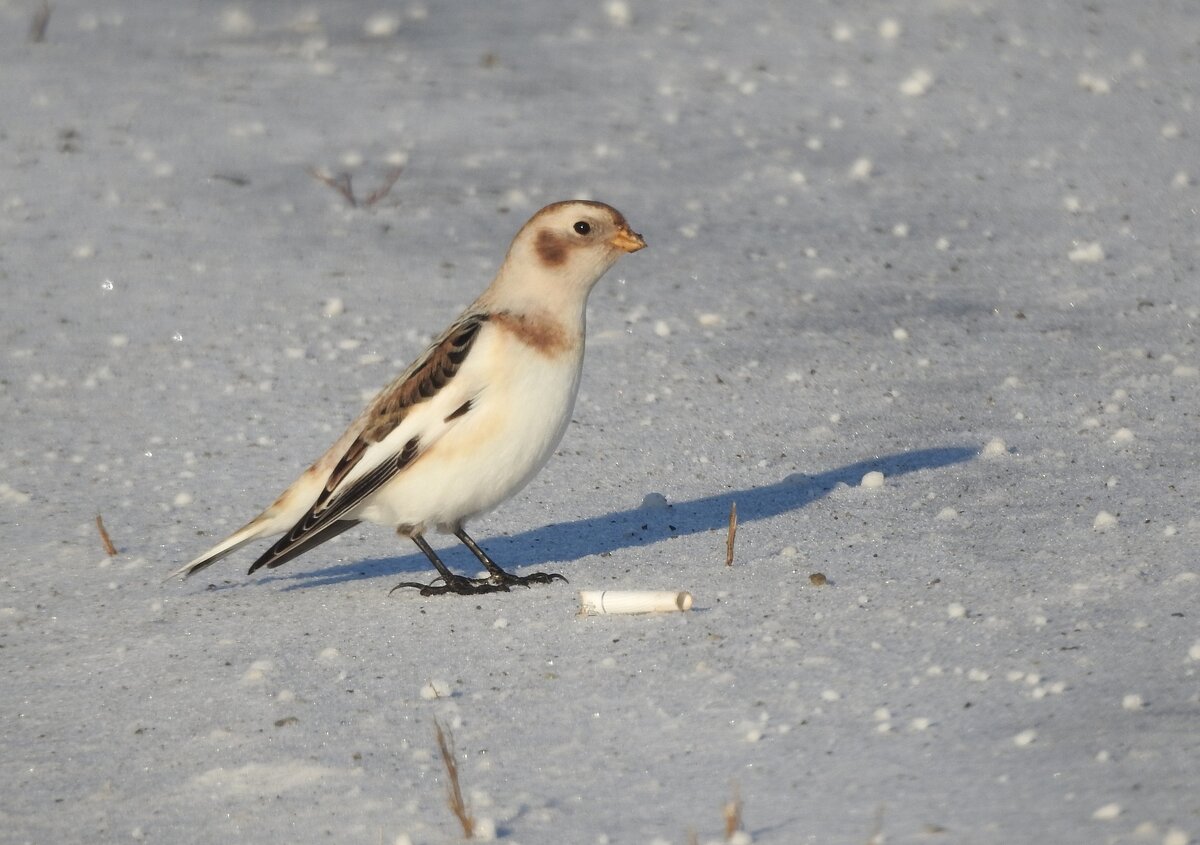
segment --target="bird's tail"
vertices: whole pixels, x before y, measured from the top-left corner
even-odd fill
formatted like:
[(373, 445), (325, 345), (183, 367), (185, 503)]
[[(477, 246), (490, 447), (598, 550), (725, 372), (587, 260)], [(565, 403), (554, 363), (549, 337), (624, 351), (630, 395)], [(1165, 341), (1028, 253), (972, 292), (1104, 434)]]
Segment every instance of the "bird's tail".
[(204, 553), (167, 576), (167, 580), (177, 577), (186, 578), (208, 567), (250, 542), (272, 532), (268, 521), (261, 515)]

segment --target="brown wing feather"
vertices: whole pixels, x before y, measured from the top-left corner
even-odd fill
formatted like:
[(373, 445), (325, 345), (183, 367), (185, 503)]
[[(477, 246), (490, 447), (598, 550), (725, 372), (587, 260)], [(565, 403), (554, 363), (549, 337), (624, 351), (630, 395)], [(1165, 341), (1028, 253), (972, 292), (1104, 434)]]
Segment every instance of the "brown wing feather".
[(486, 313), (473, 313), (464, 316), (435, 341), (415, 363), (382, 392), (365, 414), (365, 424), (329, 474), (326, 483), (314, 504), (291, 529), (252, 565), (250, 573), (265, 565), (273, 568), (339, 534), (355, 522), (341, 517), (415, 459), (419, 448), (419, 438), (412, 438), (399, 453), (388, 459), (336, 495), (334, 493), (358, 464), (369, 447), (385, 439), (404, 419), (412, 407), (431, 398), (457, 374), (482, 326), (489, 318)]
[(404, 419), (411, 407), (432, 397), (454, 377), (465, 359), (481, 327), (489, 318), (488, 314), (476, 313), (464, 316), (442, 335), (407, 372), (394, 382), (372, 414), (361, 436), (370, 443), (380, 442)]
[(321, 512), (311, 510), (250, 566), (249, 575), (263, 566), (274, 568), (336, 536), (356, 524), (358, 520), (343, 518), (350, 510), (416, 459), (419, 449), (419, 439), (415, 437), (408, 441), (403, 450), (354, 481), (349, 487), (330, 500), (328, 507)]
[(463, 363), (482, 324), (489, 319), (487, 314), (469, 314), (460, 319), (438, 338), (413, 365), (382, 392), (369, 412), (363, 430), (349, 447), (330, 473), (325, 485), (312, 510), (318, 513), (357, 464), (369, 446), (386, 438), (404, 419), (412, 407), (432, 397), (453, 378)]

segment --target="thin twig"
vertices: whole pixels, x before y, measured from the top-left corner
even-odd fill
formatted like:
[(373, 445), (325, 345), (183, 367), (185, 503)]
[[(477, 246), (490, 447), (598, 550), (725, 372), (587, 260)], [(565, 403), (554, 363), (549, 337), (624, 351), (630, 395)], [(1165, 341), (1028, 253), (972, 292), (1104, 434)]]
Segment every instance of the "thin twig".
[(401, 165), (390, 170), (381, 185), (364, 199), (362, 204), (367, 207), (371, 207), (380, 201), (387, 195), (398, 180), (404, 169)]
[(459, 780), (458, 769), (452, 735), (448, 735), (448, 731), (444, 731), (439, 722), (435, 718), (434, 723), (439, 750), (448, 776), (447, 791), (447, 801), (452, 812), (459, 821), (466, 839), (473, 838), (475, 823), (466, 806), (463, 798)]
[(308, 173), (314, 178), (341, 194), (352, 207), (357, 207), (358, 203), (353, 192), (350, 175), (346, 173), (339, 173), (336, 177), (315, 168), (309, 168)]
[(738, 522), (737, 513), (736, 502), (732, 502), (730, 511), (726, 550), (726, 567), (732, 567), (734, 556), (734, 548)]
[(36, 10), (32, 19), (28, 37), (31, 43), (41, 43), (45, 41), (45, 36), (49, 21), (53, 8), (47, 0), (43, 0), (39, 8)]
[(389, 171), (380, 185), (360, 202), (353, 191), (351, 174), (344, 172), (340, 173), (335, 176), (316, 168), (309, 168), (308, 173), (314, 178), (336, 191), (353, 207), (372, 207), (387, 196), (403, 172), (404, 167), (398, 166)]
[(113, 543), (103, 523), (101, 515), (97, 514), (95, 521), (105, 552), (111, 557), (119, 554), (118, 550)]
[(742, 802), (738, 782), (734, 781), (732, 785), (732, 797), (722, 808), (725, 826), (725, 841), (730, 841), (736, 832), (742, 829)]

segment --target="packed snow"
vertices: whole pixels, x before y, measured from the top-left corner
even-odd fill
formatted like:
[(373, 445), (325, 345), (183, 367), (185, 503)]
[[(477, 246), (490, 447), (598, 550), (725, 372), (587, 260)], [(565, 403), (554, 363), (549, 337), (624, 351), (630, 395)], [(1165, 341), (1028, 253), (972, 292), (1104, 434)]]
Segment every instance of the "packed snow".
[[(463, 797), (479, 838), (514, 843), (1200, 842), (1200, 602), (1200, 241), (1197, 74), (1200, 15), (1184, 0), (1034, 4), (1010, 0), (818, 2), (395, 4), (0, 0), (0, 227), (3, 570), (0, 574), (1, 838), (4, 842), (353, 843), (423, 845), (460, 839), (433, 721), (452, 735)], [(240, 553), (182, 584), (164, 576), (256, 515), (488, 282), (515, 231), (541, 205), (578, 196), (619, 207), (650, 248), (624, 259), (592, 293), (583, 388), (559, 453), (525, 491), (471, 527), (483, 547), (509, 569), (559, 571), (571, 581), (501, 595), (426, 598), (391, 586), (435, 574), (412, 544), (366, 524), (278, 569), (245, 575), (254, 554)], [(689, 592), (687, 612), (581, 615), (580, 590)], [(475, 575), (470, 553), (438, 537), (451, 567)], [(739, 515), (731, 565), (725, 566), (731, 506)], [(105, 554), (97, 514), (119, 552)]]

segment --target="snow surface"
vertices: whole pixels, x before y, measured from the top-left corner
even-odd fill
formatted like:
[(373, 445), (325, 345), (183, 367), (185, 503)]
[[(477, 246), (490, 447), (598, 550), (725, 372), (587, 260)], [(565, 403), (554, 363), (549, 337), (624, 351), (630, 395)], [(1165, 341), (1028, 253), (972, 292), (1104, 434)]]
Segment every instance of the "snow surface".
[[(1200, 840), (1200, 513), (1200, 153), (1200, 17), (1192, 0), (646, 3), (184, 3), (54, 0), (44, 43), (26, 43), (34, 0), (0, 0), (0, 394), (3, 398), (0, 835), (2, 842), (455, 842), (432, 720), (454, 733), (466, 799), (485, 832), (512, 843), (718, 842), (735, 785), (743, 801), (744, 842), (1166, 843)], [(395, 582), (433, 576), (412, 545), (366, 525), (277, 571), (247, 579), (245, 553), (182, 585), (161, 578), (265, 506), (488, 280), (514, 231), (543, 203), (581, 195), (614, 203), (651, 245), (620, 264), (593, 293), (584, 388), (562, 450), (525, 492), (473, 526), (476, 537), (504, 564), (561, 571), (572, 583), (468, 600), (387, 593)], [(578, 589), (687, 589), (697, 601), (691, 613), (577, 618)], [(401, 164), (405, 171), (381, 202), (356, 209), (308, 172), (348, 173), (364, 198)], [(740, 514), (733, 567), (724, 566), (728, 511)], [(105, 558), (94, 520), (99, 512), (121, 553)], [(464, 549), (450, 549), (452, 566), (475, 569)]]

